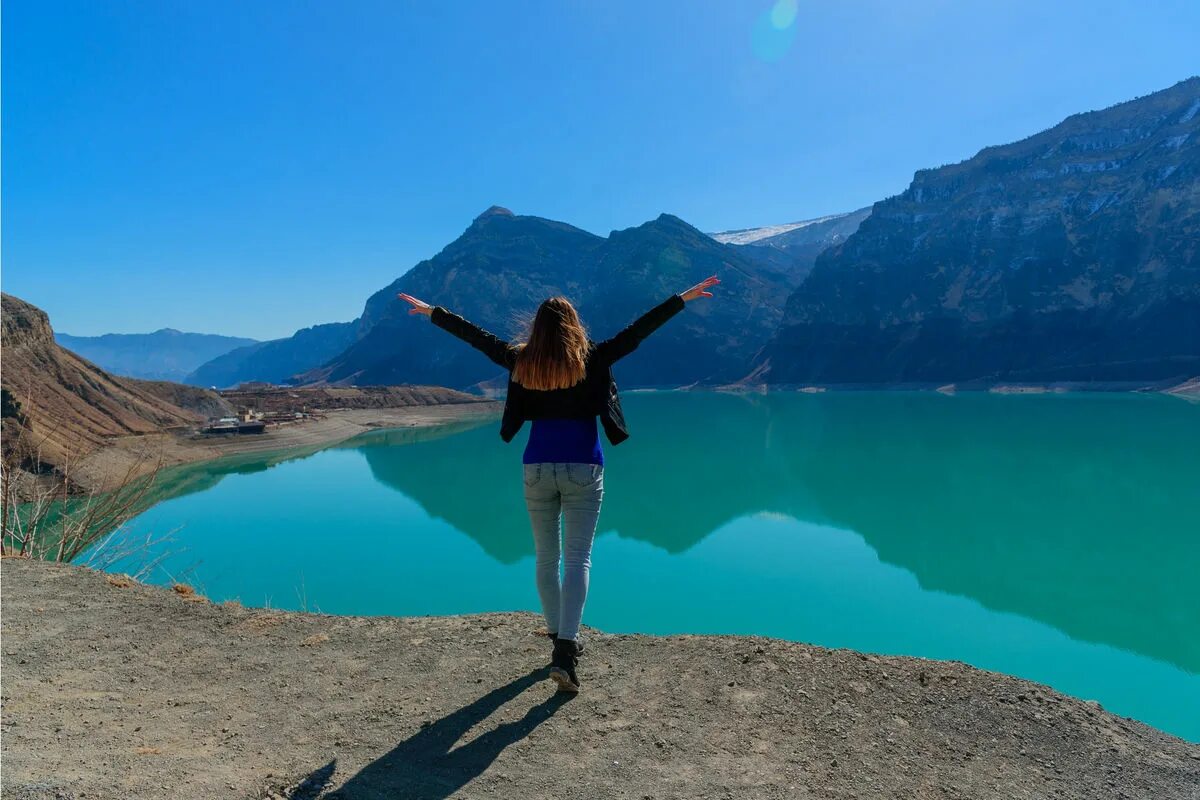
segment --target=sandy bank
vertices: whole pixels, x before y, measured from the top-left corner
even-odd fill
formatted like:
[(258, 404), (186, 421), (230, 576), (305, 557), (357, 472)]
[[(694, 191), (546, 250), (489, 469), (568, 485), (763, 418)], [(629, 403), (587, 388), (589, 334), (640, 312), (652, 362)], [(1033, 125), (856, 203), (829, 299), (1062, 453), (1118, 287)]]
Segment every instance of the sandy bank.
[(1200, 748), (1032, 683), (952, 663), (872, 656), (757, 638), (617, 636), (592, 632), (580, 669), (586, 691), (573, 700), (554, 693), (542, 670), (549, 651), (533, 615), (521, 613), (439, 618), (353, 618), (258, 611), (195, 602), (164, 589), (114, 585), (99, 572), (11, 560), (3, 561), (4, 786), (6, 798), (257, 798), (282, 796), (364, 798), (747, 798), (1193, 798), (1200, 783)]
[(142, 471), (155, 463), (167, 467), (237, 455), (263, 454), (290, 450), (317, 449), (333, 445), (369, 431), (388, 428), (427, 427), (474, 420), (483, 421), (500, 415), (502, 404), (482, 401), (392, 408), (339, 409), (320, 412), (321, 416), (301, 422), (269, 427), (266, 433), (254, 435), (203, 436), (191, 433), (165, 433), (117, 438), (85, 458), (76, 468), (75, 478), (82, 486), (108, 488), (130, 470)]

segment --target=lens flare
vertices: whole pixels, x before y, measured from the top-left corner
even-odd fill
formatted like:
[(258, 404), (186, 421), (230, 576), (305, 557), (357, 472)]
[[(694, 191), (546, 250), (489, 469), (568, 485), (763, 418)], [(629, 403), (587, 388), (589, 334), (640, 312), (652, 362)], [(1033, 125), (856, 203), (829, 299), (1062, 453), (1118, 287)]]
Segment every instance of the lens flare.
[(769, 13), (770, 21), (773, 27), (780, 30), (790, 27), (795, 22), (798, 12), (798, 3), (794, 0), (777, 0)]
[(778, 61), (787, 53), (796, 35), (798, 11), (798, 0), (777, 0), (774, 4), (755, 21), (751, 36), (752, 49), (757, 57), (768, 62)]

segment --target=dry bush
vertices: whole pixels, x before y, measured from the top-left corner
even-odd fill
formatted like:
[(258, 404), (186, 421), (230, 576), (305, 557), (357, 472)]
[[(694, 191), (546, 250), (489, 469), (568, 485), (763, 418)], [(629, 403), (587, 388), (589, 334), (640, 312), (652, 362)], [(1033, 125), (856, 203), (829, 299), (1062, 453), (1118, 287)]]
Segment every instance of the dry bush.
[[(80, 562), (100, 570), (139, 554), (153, 553), (169, 536), (135, 538), (125, 535), (127, 522), (151, 505), (151, 493), (162, 466), (161, 459), (144, 458), (130, 464), (107, 491), (83, 490), (73, 474), (79, 458), (72, 454), (64, 455), (54, 467), (45, 463), (40, 455), (51, 434), (36, 435), (15, 419), (5, 419), (0, 467), (0, 555), (58, 562)], [(161, 553), (142, 564), (133, 577), (140, 578), (156, 567), (166, 553)]]

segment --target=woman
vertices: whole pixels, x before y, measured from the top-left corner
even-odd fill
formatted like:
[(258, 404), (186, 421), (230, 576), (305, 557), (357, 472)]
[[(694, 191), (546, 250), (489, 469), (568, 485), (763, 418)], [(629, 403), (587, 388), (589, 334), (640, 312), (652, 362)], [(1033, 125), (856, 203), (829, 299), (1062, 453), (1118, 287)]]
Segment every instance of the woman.
[[(549, 635), (555, 641), (550, 674), (562, 691), (578, 692), (577, 661), (582, 646), (576, 641), (588, 587), (591, 550), (603, 493), (603, 455), (596, 422), (597, 415), (614, 447), (628, 437), (611, 366), (636, 349), (640, 342), (683, 308), (685, 302), (713, 295), (707, 290), (719, 282), (715, 275), (658, 305), (611, 339), (596, 344), (590, 341), (573, 305), (563, 297), (551, 297), (539, 306), (526, 343), (510, 344), (446, 310), (403, 293), (397, 296), (411, 305), (410, 314), (429, 316), (433, 323), (467, 342), (510, 373), (500, 433), (505, 442), (511, 441), (527, 419), (533, 422), (523, 458), (525, 497), (535, 540), (537, 586)], [(560, 582), (560, 517), (566, 520), (562, 540), (562, 576)]]

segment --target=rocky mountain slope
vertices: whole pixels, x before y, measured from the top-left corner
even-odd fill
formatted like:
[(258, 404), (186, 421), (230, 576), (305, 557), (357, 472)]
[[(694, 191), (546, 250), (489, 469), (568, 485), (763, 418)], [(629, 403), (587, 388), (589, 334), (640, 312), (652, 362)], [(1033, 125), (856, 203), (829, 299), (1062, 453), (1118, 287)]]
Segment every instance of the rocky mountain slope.
[(99, 447), (110, 437), (150, 433), (199, 423), (209, 413), (228, 410), (228, 406), (214, 393), (182, 385), (115, 377), (57, 344), (46, 313), (12, 295), (2, 294), (4, 423), (5, 445), (13, 447), (23, 429), (30, 435), (24, 438), (39, 445), (42, 467), (58, 468), (67, 457), (77, 458)]
[(62, 333), (55, 333), (56, 342), (112, 374), (148, 380), (182, 381), (199, 366), (236, 348), (257, 344), (255, 339), (186, 332), (166, 328), (147, 334), (107, 334), (99, 336), (74, 336)]
[(754, 379), (776, 384), (1013, 381), (1145, 382), (1200, 374), (1200, 78), (1192, 78), (1168, 89), (1100, 111), (1074, 115), (1053, 128), (1013, 144), (987, 148), (966, 162), (918, 172), (906, 192), (878, 203), (853, 236), (819, 256), (811, 275), (789, 300), (781, 330), (756, 363)]

